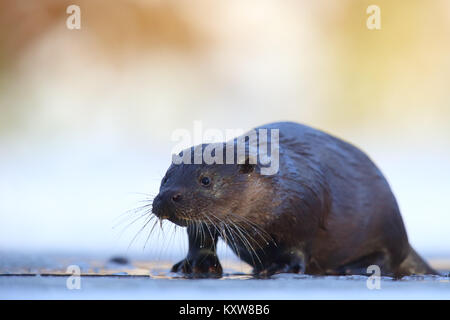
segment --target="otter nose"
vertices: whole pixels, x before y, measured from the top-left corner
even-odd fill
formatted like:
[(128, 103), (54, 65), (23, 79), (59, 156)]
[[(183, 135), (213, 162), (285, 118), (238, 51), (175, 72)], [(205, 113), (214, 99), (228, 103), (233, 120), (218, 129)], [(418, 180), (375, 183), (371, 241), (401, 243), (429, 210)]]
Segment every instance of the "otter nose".
[(175, 202), (180, 202), (182, 200), (182, 196), (181, 193), (178, 192), (176, 193), (172, 196), (172, 201)]

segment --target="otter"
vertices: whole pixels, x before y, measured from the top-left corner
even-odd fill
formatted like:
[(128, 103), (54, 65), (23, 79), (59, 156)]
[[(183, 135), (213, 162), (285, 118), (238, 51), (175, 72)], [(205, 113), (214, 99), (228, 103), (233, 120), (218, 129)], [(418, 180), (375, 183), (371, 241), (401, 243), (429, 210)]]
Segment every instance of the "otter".
[[(174, 265), (171, 271), (197, 276), (221, 276), (223, 271), (215, 248), (220, 237), (240, 259), (252, 266), (255, 276), (267, 277), (277, 273), (301, 273), (315, 275), (367, 275), (367, 268), (371, 265), (378, 265), (382, 275), (396, 277), (414, 274), (438, 274), (416, 252), (409, 243), (407, 233), (395, 198), (387, 181), (381, 172), (368, 156), (356, 147), (327, 133), (301, 124), (290, 122), (277, 122), (254, 129), (278, 130), (278, 171), (273, 174), (262, 174), (264, 165), (253, 160), (250, 155), (251, 145), (247, 133), (243, 135), (245, 142), (245, 156), (244, 161), (234, 154), (234, 163), (213, 162), (172, 163), (162, 180), (158, 195), (153, 200), (152, 213), (160, 219), (167, 219), (176, 224), (187, 228), (189, 247), (186, 258)], [(230, 146), (235, 151), (240, 140), (237, 138), (214, 147), (213, 156), (225, 154)], [(189, 160), (194, 159), (195, 150), (208, 148), (209, 144), (203, 144), (182, 151), (179, 155)]]

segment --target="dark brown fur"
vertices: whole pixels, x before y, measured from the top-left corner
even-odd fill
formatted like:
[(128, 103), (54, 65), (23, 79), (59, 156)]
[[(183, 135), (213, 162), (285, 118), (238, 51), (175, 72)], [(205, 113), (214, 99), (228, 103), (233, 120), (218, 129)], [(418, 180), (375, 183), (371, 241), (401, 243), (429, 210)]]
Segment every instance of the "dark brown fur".
[[(436, 274), (410, 246), (397, 203), (386, 180), (380, 171), (366, 155), (355, 147), (324, 132), (297, 123), (283, 122), (266, 125), (259, 128), (279, 129), (280, 156), (278, 173), (274, 175), (261, 175), (259, 165), (243, 164), (189, 164), (171, 165), (164, 178), (158, 195), (153, 201), (153, 213), (161, 218), (166, 218), (180, 225), (187, 226), (189, 241), (189, 251), (186, 258), (175, 265), (172, 270), (195, 274), (220, 275), (222, 271), (215, 249), (218, 238), (223, 238), (241, 259), (253, 266), (255, 274), (264, 276), (280, 272), (303, 272), (309, 274), (365, 274), (369, 265), (378, 265), (383, 275), (400, 276), (414, 274)], [(207, 187), (201, 184), (202, 177), (208, 177), (211, 183)]]

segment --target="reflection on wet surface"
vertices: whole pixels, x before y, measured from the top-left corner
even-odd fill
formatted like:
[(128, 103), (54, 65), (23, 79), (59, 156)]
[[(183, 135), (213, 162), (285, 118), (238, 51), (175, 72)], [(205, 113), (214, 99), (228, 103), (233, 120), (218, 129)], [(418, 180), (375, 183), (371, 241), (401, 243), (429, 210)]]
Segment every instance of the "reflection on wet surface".
[[(298, 274), (278, 274), (264, 280), (254, 278), (251, 274), (251, 267), (236, 260), (223, 260), (224, 274), (220, 279), (192, 279), (176, 273), (171, 273), (170, 269), (174, 261), (148, 261), (141, 259), (131, 259), (124, 257), (112, 257), (101, 259), (94, 257), (70, 257), (59, 255), (39, 255), (0, 254), (0, 299), (180, 299), (450, 299), (450, 279), (448, 269), (438, 268), (444, 276), (411, 276), (397, 280), (387, 277), (381, 277), (380, 290), (370, 290), (367, 285), (368, 277), (360, 275), (348, 276), (314, 276)], [(81, 290), (69, 290), (65, 284), (71, 274), (66, 272), (69, 265), (79, 266), (81, 273)], [(445, 266), (442, 259), (439, 266)], [(434, 267), (438, 266), (431, 261)]]
[[(56, 255), (31, 256), (14, 254), (2, 254), (0, 264), (0, 276), (10, 276), (17, 275), (29, 276), (33, 275), (50, 276), (62, 276), (68, 275), (67, 266), (75, 265), (79, 267), (82, 276), (98, 276), (149, 277), (155, 279), (190, 279), (181, 274), (169, 272), (175, 261), (150, 261), (135, 259), (130, 259), (120, 256), (114, 256), (108, 259), (100, 259), (85, 257), (71, 257)], [(252, 268), (248, 265), (240, 261), (228, 259), (230, 260), (221, 260), (224, 270), (224, 274), (220, 279), (224, 280), (231, 279), (251, 279), (255, 278), (251, 274)], [(434, 268), (440, 271), (443, 276), (448, 275), (450, 268), (450, 259), (437, 259), (430, 261)], [(319, 279), (324, 277), (297, 274), (291, 275), (280, 274), (271, 277), (275, 279), (281, 279), (287, 276), (294, 279), (315, 278)], [(339, 276), (327, 277), (332, 278), (350, 280), (357, 280), (368, 277), (364, 276), (354, 275), (352, 276)], [(401, 279), (404, 281), (426, 279), (432, 279), (435, 277), (429, 276), (412, 276)], [(391, 279), (388, 277), (383, 277), (383, 279)]]
[[(39, 256), (35, 255), (7, 254), (0, 254), (0, 276), (30, 276), (34, 275), (47, 276), (66, 276), (71, 274), (66, 270), (69, 266), (74, 265), (79, 267), (82, 276), (117, 277), (149, 277), (155, 279), (188, 279), (181, 274), (169, 272), (175, 261), (151, 261), (135, 259), (130, 259), (120, 256), (114, 256), (106, 259), (87, 257), (70, 257), (62, 255), (45, 255)], [(224, 268), (224, 275), (221, 279), (245, 279), (252, 278), (251, 273), (252, 268), (244, 263), (234, 260), (223, 260), (222, 264)]]

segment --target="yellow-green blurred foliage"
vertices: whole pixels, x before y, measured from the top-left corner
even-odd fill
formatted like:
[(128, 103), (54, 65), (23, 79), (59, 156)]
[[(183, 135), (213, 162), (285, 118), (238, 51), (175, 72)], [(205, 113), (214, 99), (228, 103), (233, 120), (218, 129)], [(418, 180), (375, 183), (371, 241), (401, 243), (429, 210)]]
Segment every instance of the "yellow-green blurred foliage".
[[(234, 124), (246, 127), (264, 121), (284, 119), (306, 122), (343, 133), (350, 128), (383, 128), (408, 134), (426, 129), (430, 136), (443, 135), (448, 137), (450, 61), (450, 5), (448, 1), (405, 0), (401, 1), (198, 1), (117, 1), (87, 0), (77, 1), (82, 13), (82, 29), (70, 32), (65, 26), (66, 8), (72, 1), (51, 0), (35, 1), (11, 1), (0, 3), (1, 93), (0, 133), (5, 134), (22, 131), (30, 126), (30, 117), (48, 112), (52, 123), (86, 121), (83, 116), (95, 122), (102, 118), (123, 117), (123, 107), (135, 130), (146, 130), (147, 125), (164, 130), (168, 123), (177, 128), (191, 118), (202, 119), (217, 127)], [(366, 7), (376, 3), (381, 9), (382, 30), (368, 30), (366, 26)], [(224, 108), (238, 112), (241, 118), (254, 121), (233, 121)], [(98, 103), (119, 92), (115, 104)], [(59, 110), (47, 110), (50, 97)], [(160, 120), (141, 123), (142, 116)], [(217, 115), (222, 122), (213, 120)]]

